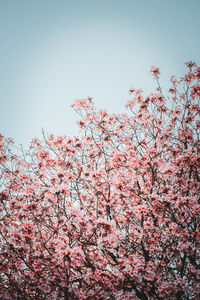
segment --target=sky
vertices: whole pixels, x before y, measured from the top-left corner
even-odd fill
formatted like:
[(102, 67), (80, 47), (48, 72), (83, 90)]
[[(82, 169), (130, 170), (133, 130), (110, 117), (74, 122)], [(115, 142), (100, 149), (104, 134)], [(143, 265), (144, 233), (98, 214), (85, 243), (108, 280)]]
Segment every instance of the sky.
[(79, 129), (76, 123), (79, 118), (71, 107), (75, 99), (85, 98), (89, 96), (94, 98), (97, 108), (107, 110), (112, 113), (125, 112), (125, 105), (129, 97), (128, 92), (130, 88), (143, 89), (145, 94), (155, 91), (156, 85), (149, 71), (152, 65), (159, 66), (161, 73), (161, 84), (167, 92), (171, 75), (182, 76), (185, 70), (184, 62), (192, 60), (200, 64), (200, 38), (199, 34), (200, 26), (200, 0), (106, 0), (0, 0), (0, 108), (1, 112), (0, 123), (0, 133), (5, 136), (13, 138), (17, 145), (22, 144), (25, 148), (34, 137), (41, 137), (42, 128), (49, 134), (73, 136), (79, 134)]

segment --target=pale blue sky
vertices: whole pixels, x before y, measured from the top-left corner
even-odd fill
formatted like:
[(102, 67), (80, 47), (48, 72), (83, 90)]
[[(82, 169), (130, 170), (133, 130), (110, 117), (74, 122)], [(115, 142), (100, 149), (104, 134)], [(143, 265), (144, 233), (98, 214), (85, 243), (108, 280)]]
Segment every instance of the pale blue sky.
[(167, 88), (171, 74), (180, 75), (185, 71), (184, 62), (191, 60), (200, 63), (200, 41), (199, 37), (200, 25), (200, 0), (125, 0), (121, 1), (113, 0), (70, 0), (0, 0), (0, 99), (1, 107), (0, 130), (1, 134), (14, 138), (17, 144), (27, 145), (31, 138), (41, 135), (42, 127), (48, 133), (53, 133), (57, 135), (78, 135), (77, 117), (71, 106), (75, 99), (90, 96), (94, 97), (98, 108), (106, 109), (111, 112), (122, 112), (129, 96), (128, 91), (130, 87), (141, 88), (147, 93), (153, 90), (155, 83), (149, 73), (150, 65), (159, 65), (162, 74), (161, 83)]

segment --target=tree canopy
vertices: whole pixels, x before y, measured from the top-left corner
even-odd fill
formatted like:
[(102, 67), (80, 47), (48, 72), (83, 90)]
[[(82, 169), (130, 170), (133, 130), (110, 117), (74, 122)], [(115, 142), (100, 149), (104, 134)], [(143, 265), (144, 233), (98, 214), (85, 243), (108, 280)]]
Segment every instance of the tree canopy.
[(80, 116), (79, 125), (83, 135), (71, 138), (44, 134), (43, 140), (33, 139), (28, 150), (17, 150), (12, 140), (0, 136), (0, 180), (1, 184), (0, 197), (0, 230), (1, 234), (0, 255), (0, 299), (171, 299), (197, 299), (199, 295), (200, 259), (200, 197), (200, 158), (199, 119), (200, 84), (200, 69), (194, 62), (188, 62), (186, 75), (178, 80), (172, 76), (168, 97), (164, 96), (159, 83), (160, 73), (158, 67), (152, 67), (151, 72), (157, 82), (157, 90), (145, 97), (141, 90), (130, 89), (130, 98), (126, 105), (128, 112), (123, 114), (110, 114), (104, 110), (97, 110), (91, 97), (81, 100), (76, 100), (73, 107)]

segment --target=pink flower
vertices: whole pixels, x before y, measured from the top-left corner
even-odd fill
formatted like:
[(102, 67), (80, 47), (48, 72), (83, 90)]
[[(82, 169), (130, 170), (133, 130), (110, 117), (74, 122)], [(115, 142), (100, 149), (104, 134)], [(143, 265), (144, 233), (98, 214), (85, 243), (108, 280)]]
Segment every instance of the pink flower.
[(159, 68), (154, 66), (152, 66), (150, 70), (151, 73), (153, 74), (154, 78), (158, 79), (160, 74)]

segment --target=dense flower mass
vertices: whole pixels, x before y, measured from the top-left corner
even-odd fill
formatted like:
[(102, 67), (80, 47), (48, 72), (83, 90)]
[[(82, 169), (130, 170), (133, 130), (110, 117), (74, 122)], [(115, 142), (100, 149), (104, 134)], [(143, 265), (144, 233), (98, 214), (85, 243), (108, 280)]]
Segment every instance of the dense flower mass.
[(159, 85), (159, 68), (152, 67), (151, 71), (158, 83), (158, 91), (144, 98), (141, 90), (131, 89), (126, 114), (110, 114), (104, 110), (96, 111), (92, 97), (74, 102), (74, 108), (81, 117), (79, 125), (83, 133), (81, 137), (68, 138), (63, 136), (44, 135), (44, 140), (33, 139), (28, 150), (17, 151), (11, 140), (0, 137), (0, 166), (1, 170), (0, 209), (1, 214), (0, 229), (1, 234), (0, 255), (0, 299), (143, 299), (198, 299), (200, 287), (200, 198), (200, 141), (199, 137), (200, 119), (200, 68), (192, 62), (188, 62), (186, 75), (179, 80), (172, 77), (169, 96), (165, 98)]

